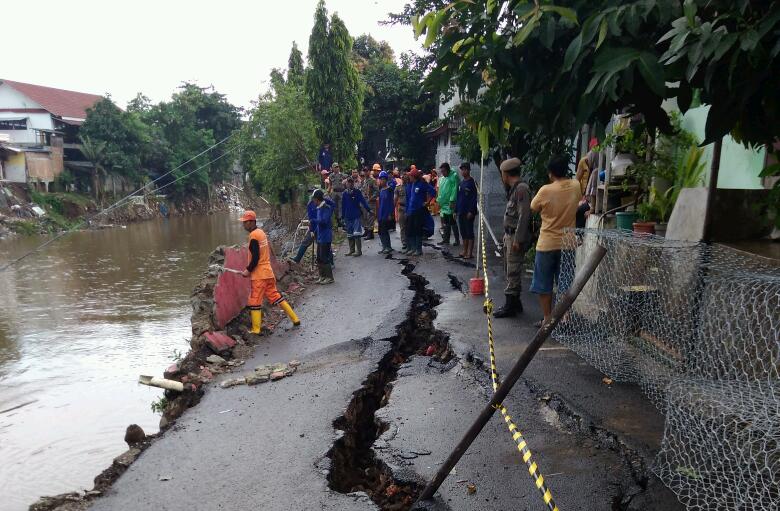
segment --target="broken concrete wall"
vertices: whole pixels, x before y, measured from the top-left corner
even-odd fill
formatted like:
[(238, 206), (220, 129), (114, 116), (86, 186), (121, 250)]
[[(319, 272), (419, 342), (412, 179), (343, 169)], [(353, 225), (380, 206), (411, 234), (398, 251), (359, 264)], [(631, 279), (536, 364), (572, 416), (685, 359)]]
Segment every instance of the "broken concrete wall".
[[(209, 257), (209, 269), (195, 288), (191, 297), (192, 313), (191, 320), (193, 337), (191, 343), (192, 348), (199, 348), (204, 343), (203, 335), (207, 332), (221, 331), (232, 321), (240, 315), (246, 306), (250, 290), (250, 280), (238, 274), (221, 270), (222, 267), (240, 271), (246, 268), (248, 257), (248, 249), (244, 246), (225, 247), (220, 245)], [(272, 249), (271, 258), (271, 265), (278, 280), (278, 287), (281, 292), (288, 287), (289, 264), (276, 258)]]
[[(214, 290), (214, 325), (216, 330), (221, 330), (232, 320), (239, 315), (247, 303), (250, 291), (250, 280), (238, 274), (230, 272), (223, 272), (218, 275)], [(224, 267), (241, 271), (246, 267), (247, 256), (248, 250), (244, 247), (224, 248)]]

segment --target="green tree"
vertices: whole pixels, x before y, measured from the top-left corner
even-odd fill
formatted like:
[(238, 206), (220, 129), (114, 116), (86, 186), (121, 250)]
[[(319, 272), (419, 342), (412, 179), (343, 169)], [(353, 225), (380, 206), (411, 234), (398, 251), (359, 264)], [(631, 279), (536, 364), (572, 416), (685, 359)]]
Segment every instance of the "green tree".
[(248, 170), (256, 190), (273, 203), (286, 202), (294, 193), (298, 187), (315, 179), (315, 175), (310, 171), (314, 166), (312, 158), (316, 153), (319, 145), (315, 127), (315, 122), (312, 116), (307, 95), (302, 85), (289, 81), (261, 97), (256, 106), (250, 113), (250, 119), (240, 132), (240, 142), (242, 147), (241, 158), (242, 166)]
[[(676, 98), (683, 112), (690, 106), (695, 90), (711, 108), (707, 119), (705, 144), (729, 133), (748, 146), (767, 145), (770, 149), (780, 135), (778, 92), (780, 85), (780, 67), (777, 60), (780, 53), (780, 1), (759, 2), (718, 0), (640, 0), (629, 2), (614, 0), (562, 0), (558, 2), (478, 0), (454, 3), (444, 8), (436, 1), (417, 0), (406, 12), (418, 36), (425, 34), (425, 44), (437, 57), (427, 82), (432, 89), (447, 95), (454, 89), (478, 106), (471, 120), (487, 142), (489, 132), (499, 144), (514, 145), (525, 133), (549, 137), (565, 137), (586, 121), (601, 129), (616, 111), (642, 114), (649, 127), (668, 132), (673, 128), (661, 104), (665, 99)], [(764, 172), (768, 174), (780, 172), (777, 166)]]
[(303, 85), (305, 71), (304, 70), (303, 56), (294, 40), (288, 61), (287, 78), (288, 81), (298, 85)]
[(135, 115), (121, 110), (108, 98), (103, 98), (87, 111), (87, 117), (80, 129), (80, 134), (83, 139), (88, 140), (95, 146), (101, 146), (101, 165), (107, 172), (116, 174), (132, 180), (138, 180), (142, 175), (141, 157), (146, 151), (148, 140), (148, 134), (143, 124)]
[(364, 34), (359, 36), (354, 40), (352, 52), (352, 58), (359, 72), (363, 72), (369, 64), (377, 62), (393, 63), (395, 59), (394, 51), (386, 41), (379, 42), (370, 35)]
[(378, 155), (385, 146), (385, 140), (389, 140), (395, 156), (400, 159), (415, 163), (419, 166), (433, 164), (433, 141), (422, 132), (421, 128), (431, 123), (436, 117), (436, 97), (422, 89), (422, 76), (406, 65), (400, 67), (392, 60), (387, 60), (383, 54), (377, 53), (364, 67), (361, 77), (365, 84), (366, 91), (362, 124), (362, 138), (360, 154), (370, 163), (383, 159), (384, 154)]
[(330, 143), (335, 158), (348, 168), (356, 166), (355, 147), (361, 136), (360, 123), (362, 112), (364, 91), (356, 69), (352, 60), (352, 40), (342, 20), (335, 13), (329, 21), (324, 1), (320, 0), (315, 12), (315, 21), (309, 42), (308, 69), (306, 73), (305, 88), (316, 124), (318, 135), (321, 141)]
[(80, 139), (82, 144), (81, 152), (88, 161), (93, 164), (92, 175), (92, 185), (94, 197), (98, 202), (102, 202), (100, 190), (100, 176), (106, 177), (105, 167), (104, 169), (106, 143), (103, 141), (95, 141), (84, 135), (80, 135)]
[(144, 117), (152, 128), (158, 140), (164, 141), (156, 146), (155, 163), (160, 174), (175, 169), (171, 175), (161, 180), (160, 185), (167, 187), (166, 192), (178, 198), (194, 195), (206, 196), (209, 185), (225, 178), (231, 168), (234, 157), (226, 143), (216, 147), (187, 164), (181, 165), (205, 149), (229, 136), (240, 127), (240, 110), (228, 102), (223, 95), (217, 92), (211, 87), (203, 88), (191, 83), (184, 83), (168, 102), (162, 102), (150, 109)]

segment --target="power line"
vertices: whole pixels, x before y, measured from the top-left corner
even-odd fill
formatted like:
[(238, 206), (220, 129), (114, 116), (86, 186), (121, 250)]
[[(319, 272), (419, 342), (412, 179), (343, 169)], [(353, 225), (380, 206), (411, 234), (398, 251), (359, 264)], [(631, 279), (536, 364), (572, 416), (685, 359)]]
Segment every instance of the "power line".
[[(117, 201), (108, 207), (103, 209), (88, 219), (82, 221), (69, 229), (62, 232), (19, 257), (9, 262), (0, 268), (0, 272), (4, 272), (24, 259), (37, 252), (67, 235), (79, 229), (96, 218), (128, 202), (130, 198), (142, 191), (147, 187), (170, 175), (209, 151), (225, 142), (239, 132), (235, 131), (230, 135), (214, 144), (173, 169), (163, 174), (144, 186)], [(208, 162), (162, 186), (157, 188), (158, 191), (177, 182), (210, 165), (237, 150), (241, 146), (235, 146), (214, 159)]]

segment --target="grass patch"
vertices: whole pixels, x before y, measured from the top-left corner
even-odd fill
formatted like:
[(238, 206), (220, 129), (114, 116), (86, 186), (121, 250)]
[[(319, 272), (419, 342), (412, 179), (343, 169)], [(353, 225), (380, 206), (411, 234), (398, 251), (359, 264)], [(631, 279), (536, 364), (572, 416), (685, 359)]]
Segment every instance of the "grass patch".
[(86, 212), (92, 204), (91, 200), (87, 197), (79, 194), (65, 192), (53, 193), (43, 193), (33, 189), (30, 193), (31, 201), (40, 206), (46, 211), (47, 215), (42, 223), (49, 232), (71, 228), (76, 225), (81, 221), (81, 216), (74, 218), (69, 218), (66, 213), (70, 209), (72, 215), (73, 209), (66, 206), (66, 204), (75, 204), (78, 208), (82, 208)]
[(9, 228), (13, 231), (19, 234), (28, 236), (37, 234), (39, 232), (39, 228), (38, 224), (34, 221), (30, 220), (21, 220), (9, 224)]

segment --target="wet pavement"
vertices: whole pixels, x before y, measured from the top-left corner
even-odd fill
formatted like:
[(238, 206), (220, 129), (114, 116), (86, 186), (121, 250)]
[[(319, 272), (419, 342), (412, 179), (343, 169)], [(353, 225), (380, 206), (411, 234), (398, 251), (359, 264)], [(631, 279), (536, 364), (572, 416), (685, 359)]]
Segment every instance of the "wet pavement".
[[(336, 284), (312, 290), (296, 308), (304, 322), (300, 329), (279, 328), (256, 348), (255, 356), (245, 364), (245, 372), (258, 365), (299, 358), (303, 364), (292, 377), (256, 386), (222, 389), (213, 384), (199, 405), (185, 413), (167, 433), (149, 448), (92, 508), (96, 510), (186, 509), (191, 510), (234, 509), (378, 509), (365, 493), (342, 494), (329, 488), (332, 446), (342, 434), (333, 425), (354, 412), (354, 393), (372, 383), (370, 377), (385, 364), (397, 338), (396, 327), (410, 317), (409, 305), (415, 296), (398, 260), (375, 255), (379, 241), (364, 242), (364, 257), (354, 259), (337, 256)], [(526, 376), (511, 393), (507, 406), (522, 430), (560, 509), (594, 510), (633, 509), (674, 511), (681, 508), (672, 494), (657, 483), (649, 468), (662, 434), (663, 419), (635, 386), (602, 383), (602, 376), (566, 348), (549, 341), (529, 367)], [(414, 273), (427, 279), (429, 288), (441, 296), (433, 326), (447, 334), (458, 360), (443, 366), (420, 354), (401, 361), (377, 413), (380, 437), (373, 445), (377, 458), (389, 467), (399, 486), (429, 479), (490, 396), (489, 375), (478, 359), (487, 360), (487, 338), (481, 297), (468, 296), (452, 288), (448, 272), (467, 282), (475, 270), (444, 259), (442, 252), (426, 247), (426, 255), (415, 259)], [(440, 489), (434, 509), (546, 509), (498, 413)], [(523, 296), (527, 312), (519, 318), (496, 320), (498, 370), (505, 374), (536, 330), (531, 325), (541, 316), (532, 296)], [(493, 273), (490, 288), (500, 297), (501, 279)]]

